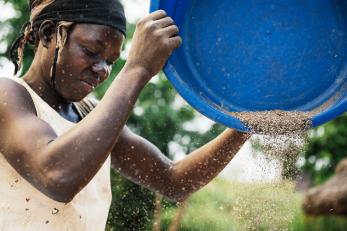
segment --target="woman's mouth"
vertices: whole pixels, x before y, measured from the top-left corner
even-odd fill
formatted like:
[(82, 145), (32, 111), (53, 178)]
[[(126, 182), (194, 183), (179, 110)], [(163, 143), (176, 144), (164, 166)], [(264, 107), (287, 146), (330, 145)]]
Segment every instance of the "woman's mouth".
[(88, 81), (82, 80), (81, 82), (85, 85), (87, 85), (90, 89), (91, 91), (95, 89), (97, 87), (97, 83), (93, 83)]

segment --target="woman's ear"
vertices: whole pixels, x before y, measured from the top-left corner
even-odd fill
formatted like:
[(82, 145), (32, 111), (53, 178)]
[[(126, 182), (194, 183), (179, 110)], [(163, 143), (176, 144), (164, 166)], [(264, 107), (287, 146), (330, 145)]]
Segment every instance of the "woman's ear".
[(45, 48), (47, 48), (49, 47), (49, 43), (52, 42), (53, 38), (53, 36), (56, 32), (56, 25), (53, 21), (49, 20), (47, 20), (43, 22), (40, 27), (39, 30), (38, 35), (39, 33), (39, 38), (42, 44)]

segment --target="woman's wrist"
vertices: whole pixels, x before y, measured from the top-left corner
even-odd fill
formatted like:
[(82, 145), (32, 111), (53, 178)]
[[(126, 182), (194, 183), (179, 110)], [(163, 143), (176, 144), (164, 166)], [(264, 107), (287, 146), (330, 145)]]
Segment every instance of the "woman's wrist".
[(134, 65), (126, 63), (122, 70), (123, 73), (127, 75), (135, 76), (137, 80), (144, 81), (146, 84), (153, 76), (148, 70), (140, 65)]
[(225, 135), (234, 142), (238, 142), (237, 141), (242, 144), (248, 140), (251, 136), (252, 134), (250, 133), (242, 132), (235, 129), (229, 128), (224, 131), (224, 133)]

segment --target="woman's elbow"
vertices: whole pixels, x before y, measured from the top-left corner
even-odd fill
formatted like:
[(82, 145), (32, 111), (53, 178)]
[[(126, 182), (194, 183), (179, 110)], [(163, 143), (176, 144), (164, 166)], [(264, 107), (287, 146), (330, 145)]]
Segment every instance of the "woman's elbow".
[(73, 194), (67, 194), (66, 192), (62, 192), (57, 190), (50, 190), (45, 193), (50, 199), (51, 199), (57, 202), (64, 203), (66, 204), (72, 201), (75, 195)]
[(47, 174), (46, 176), (45, 183), (41, 186), (42, 190), (39, 190), (42, 192), (47, 196), (53, 200), (59, 202), (64, 203), (68, 203), (72, 201), (75, 196), (80, 190), (80, 188), (76, 188), (75, 184), (69, 179), (65, 177), (60, 177), (55, 174)]

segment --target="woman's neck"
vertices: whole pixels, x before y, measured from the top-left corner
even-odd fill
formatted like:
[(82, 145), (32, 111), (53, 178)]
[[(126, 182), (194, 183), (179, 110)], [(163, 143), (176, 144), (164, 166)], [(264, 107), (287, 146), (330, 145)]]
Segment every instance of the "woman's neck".
[(23, 76), (23, 79), (41, 98), (56, 111), (64, 118), (72, 122), (77, 122), (81, 119), (78, 113), (74, 107), (73, 103), (67, 101), (60, 96), (49, 81), (48, 78), (44, 78), (40, 77), (39, 73), (31, 69)]
[(50, 82), (50, 78), (49, 77), (44, 75), (41, 71), (37, 70), (35, 67), (31, 67), (28, 71), (23, 77), (24, 81), (50, 106), (57, 111), (58, 111), (70, 104), (69, 102), (68, 102), (63, 98), (59, 95)]
[(23, 76), (23, 80), (28, 84), (33, 91), (37, 94), (51, 107), (56, 111), (63, 117), (68, 120), (72, 122), (78, 122), (81, 118), (78, 113), (73, 103), (67, 100), (60, 95), (51, 82), (51, 70), (52, 62), (47, 61), (52, 59), (52, 57), (49, 53), (48, 49), (42, 47), (41, 43), (37, 48), (34, 59), (27, 73)]

